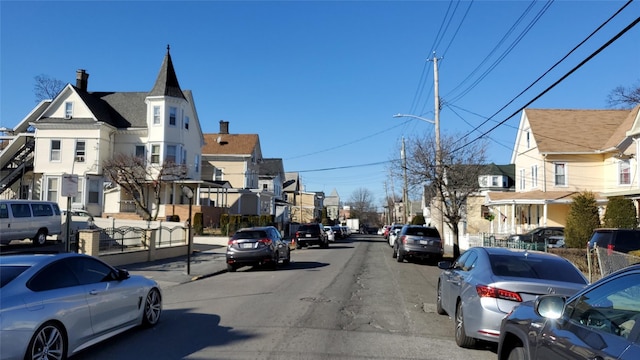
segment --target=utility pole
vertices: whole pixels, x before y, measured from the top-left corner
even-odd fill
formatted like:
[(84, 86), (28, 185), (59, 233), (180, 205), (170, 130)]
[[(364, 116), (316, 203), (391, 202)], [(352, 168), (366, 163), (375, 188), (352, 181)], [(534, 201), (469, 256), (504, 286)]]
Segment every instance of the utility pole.
[[(446, 244), (444, 222), (444, 215), (445, 211), (444, 204), (444, 200), (441, 194), (443, 179), (442, 152), (440, 141), (440, 105), (439, 90), (438, 67), (438, 60), (434, 53), (433, 61), (434, 65), (434, 120), (435, 130), (436, 152), (436, 178), (438, 188), (437, 191), (438, 205), (440, 208), (440, 227), (441, 235)], [(454, 246), (458, 244), (454, 244)]]
[(403, 175), (404, 179), (403, 196), (403, 224), (407, 224), (408, 218), (408, 193), (407, 186), (408, 188), (407, 175), (406, 155), (405, 148), (405, 141), (403, 136), (402, 138), (402, 147), (401, 154), (403, 165)]

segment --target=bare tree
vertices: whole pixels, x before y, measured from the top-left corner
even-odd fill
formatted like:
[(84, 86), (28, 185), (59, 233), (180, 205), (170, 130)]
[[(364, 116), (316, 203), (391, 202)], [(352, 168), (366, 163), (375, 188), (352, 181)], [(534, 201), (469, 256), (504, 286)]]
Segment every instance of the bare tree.
[(36, 98), (36, 102), (48, 99), (52, 99), (65, 87), (65, 83), (60, 80), (52, 78), (47, 75), (42, 74), (34, 77), (35, 80), (34, 91)]
[(353, 191), (347, 204), (351, 207), (351, 218), (356, 218), (360, 219), (362, 225), (372, 224), (377, 221), (376, 208), (374, 204), (375, 199), (373, 193), (369, 189), (363, 188), (359, 188)]
[(640, 104), (640, 80), (635, 84), (627, 88), (623, 86), (619, 86), (613, 89), (609, 94), (607, 100), (608, 105), (612, 108), (631, 108), (639, 104)]
[[(116, 183), (127, 193), (131, 195), (137, 209), (141, 214), (145, 220), (156, 220), (158, 215), (160, 201), (163, 188), (163, 184), (172, 182), (185, 177), (186, 173), (186, 169), (185, 165), (176, 164), (172, 162), (167, 162), (161, 166), (156, 167), (147, 165), (145, 159), (133, 155), (117, 154), (111, 159), (106, 160), (103, 165), (104, 172), (111, 181)], [(152, 204), (155, 204), (155, 210), (152, 214)]]
[(444, 216), (444, 221), (451, 230), (454, 237), (454, 256), (459, 256), (459, 224), (465, 218), (466, 204), (468, 197), (479, 190), (479, 183), (478, 178), (486, 162), (486, 142), (482, 140), (464, 144), (459, 137), (444, 134), (440, 139), (441, 164), (439, 168), (436, 159), (437, 147), (433, 138), (418, 138), (410, 139), (407, 152), (407, 172), (408, 182), (414, 186), (426, 187), (427, 191), (436, 201), (432, 201), (432, 206)]

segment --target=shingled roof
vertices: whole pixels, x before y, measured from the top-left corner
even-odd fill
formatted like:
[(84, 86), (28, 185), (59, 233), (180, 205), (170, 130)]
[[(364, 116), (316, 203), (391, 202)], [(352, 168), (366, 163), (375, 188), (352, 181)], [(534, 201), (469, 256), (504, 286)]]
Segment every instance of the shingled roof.
[(620, 143), (625, 137), (624, 132), (630, 129), (633, 119), (629, 120), (630, 114), (629, 110), (585, 110), (525, 109), (525, 112), (540, 153), (589, 153), (605, 151)]
[(167, 51), (154, 86), (147, 96), (168, 96), (186, 99), (179, 85), (178, 81), (172, 62), (170, 54), (170, 48), (167, 44)]
[(204, 134), (205, 144), (202, 149), (202, 155), (245, 155), (252, 154), (253, 152), (259, 144), (259, 138), (257, 134)]

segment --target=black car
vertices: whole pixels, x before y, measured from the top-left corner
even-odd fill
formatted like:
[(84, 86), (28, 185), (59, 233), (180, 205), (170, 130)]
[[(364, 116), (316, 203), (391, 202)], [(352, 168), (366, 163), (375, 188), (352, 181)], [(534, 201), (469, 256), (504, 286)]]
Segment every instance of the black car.
[(323, 225), (319, 223), (309, 223), (300, 225), (295, 234), (295, 238), (296, 248), (299, 249), (303, 247), (307, 247), (313, 245), (318, 245), (323, 248), (329, 248), (329, 242), (327, 234), (323, 231)]
[(590, 285), (566, 300), (562, 295), (544, 295), (533, 301), (526, 302), (517, 307), (502, 320), (498, 348), (498, 360), (519, 359), (640, 359), (640, 265), (633, 265), (610, 275)]
[(535, 246), (531, 248), (534, 250), (545, 250), (545, 244), (550, 244), (548, 243), (556, 244), (557, 241), (564, 238), (564, 227), (538, 227), (524, 234), (513, 234), (508, 237), (508, 242), (521, 242), (535, 244)]
[(431, 227), (415, 225), (404, 225), (398, 234), (393, 246), (393, 258), (396, 258), (397, 262), (402, 262), (405, 260), (416, 259), (423, 260), (428, 259), (436, 263), (442, 259), (444, 253), (443, 244), (439, 232), (435, 227)]
[(619, 252), (626, 253), (636, 250), (640, 250), (640, 230), (632, 229), (610, 228), (603, 228), (599, 229), (595, 229), (588, 243), (588, 247), (592, 250), (597, 243), (597, 247)]
[(244, 228), (237, 231), (229, 240), (226, 253), (227, 270), (231, 272), (236, 271), (238, 267), (249, 265), (263, 265), (275, 270), (281, 260), (284, 265), (289, 264), (291, 259), (291, 251), (288, 242), (282, 238), (280, 232), (274, 227), (270, 226), (262, 227)]

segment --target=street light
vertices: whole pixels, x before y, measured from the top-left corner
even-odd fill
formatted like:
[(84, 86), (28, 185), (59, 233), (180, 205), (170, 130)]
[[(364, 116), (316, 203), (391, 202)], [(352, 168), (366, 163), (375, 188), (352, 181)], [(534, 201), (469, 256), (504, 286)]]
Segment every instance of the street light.
[(187, 255), (187, 274), (190, 275), (190, 264), (192, 248), (192, 229), (191, 225), (192, 210), (193, 198), (194, 194), (190, 187), (186, 186), (182, 186), (182, 192), (189, 200), (189, 207), (187, 223), (188, 223), (187, 241), (188, 247), (187, 245), (188, 250)]
[[(436, 158), (436, 178), (439, 187), (441, 185), (442, 167), (441, 151), (442, 152), (440, 141), (440, 128), (439, 113), (437, 110), (435, 120), (428, 119), (420, 116), (408, 114), (397, 114), (393, 115), (394, 118), (398, 118), (403, 117), (412, 118), (427, 122), (435, 125)], [(439, 204), (441, 213), (440, 216), (440, 231), (443, 233), (440, 235), (444, 236), (444, 202), (438, 191), (437, 197), (438, 195)]]

